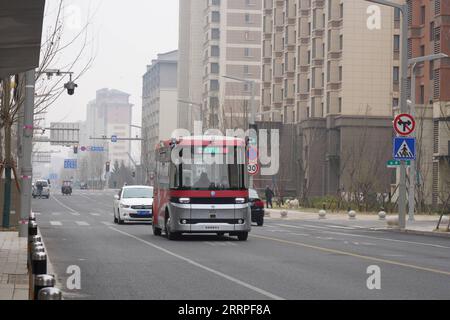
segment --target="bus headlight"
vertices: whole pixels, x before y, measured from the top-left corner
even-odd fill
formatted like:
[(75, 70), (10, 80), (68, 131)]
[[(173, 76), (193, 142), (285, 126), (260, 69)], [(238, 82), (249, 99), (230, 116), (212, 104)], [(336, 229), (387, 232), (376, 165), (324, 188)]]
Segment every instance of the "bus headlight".
[(189, 204), (190, 202), (190, 198), (180, 198), (179, 201), (181, 204)]
[(235, 200), (237, 204), (244, 204), (245, 202), (245, 198), (236, 198)]
[(244, 224), (244, 220), (243, 219), (239, 219), (238, 222), (238, 224)]

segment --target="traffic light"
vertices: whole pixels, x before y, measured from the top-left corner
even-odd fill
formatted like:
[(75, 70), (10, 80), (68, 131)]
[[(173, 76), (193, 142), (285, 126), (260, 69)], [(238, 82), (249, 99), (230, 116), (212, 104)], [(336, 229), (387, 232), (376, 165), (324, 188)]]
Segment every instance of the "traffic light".
[(132, 173), (132, 177), (135, 178), (136, 176), (136, 172), (133, 171)]
[(106, 162), (106, 172), (109, 173), (110, 171), (110, 162)]
[(74, 146), (73, 148), (73, 152), (74, 154), (78, 154), (78, 146)]

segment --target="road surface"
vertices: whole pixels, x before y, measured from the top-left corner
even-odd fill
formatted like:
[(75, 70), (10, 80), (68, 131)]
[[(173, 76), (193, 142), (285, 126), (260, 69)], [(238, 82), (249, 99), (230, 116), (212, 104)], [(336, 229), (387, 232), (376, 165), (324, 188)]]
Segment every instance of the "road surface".
[[(239, 242), (236, 238), (198, 235), (185, 236), (179, 241), (170, 241), (163, 237), (153, 237), (150, 224), (135, 224), (117, 225), (113, 223), (112, 205), (113, 191), (92, 191), (76, 190), (71, 197), (53, 193), (49, 200), (39, 199), (33, 200), (33, 211), (37, 213), (37, 220), (53, 269), (66, 299), (141, 299), (212, 300), (318, 299), (450, 299), (450, 239), (367, 230), (323, 221), (288, 221), (279, 219), (267, 220), (264, 227), (254, 227), (247, 242)], [(78, 266), (81, 272), (81, 289), (70, 290), (67, 286), (69, 266)], [(367, 282), (372, 273), (367, 272), (370, 265), (379, 267), (381, 288), (369, 290)], [(369, 283), (376, 283), (372, 277)]]

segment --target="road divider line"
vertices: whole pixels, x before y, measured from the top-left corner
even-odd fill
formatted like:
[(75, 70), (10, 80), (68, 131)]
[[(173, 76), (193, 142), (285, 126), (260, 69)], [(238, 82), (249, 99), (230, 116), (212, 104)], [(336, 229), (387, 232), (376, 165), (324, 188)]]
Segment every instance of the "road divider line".
[(269, 240), (281, 243), (293, 245), (311, 249), (323, 252), (343, 255), (361, 259), (389, 264), (408, 268), (423, 271), (450, 276), (450, 271), (446, 271), (432, 268), (419, 266), (406, 263), (374, 257), (340, 250), (322, 247), (299, 242), (297, 242), (281, 239), (275, 238), (259, 235), (251, 234), (250, 236), (254, 238)]
[[(355, 234), (345, 233), (333, 231), (327, 231), (327, 233), (337, 235), (343, 235), (352, 237), (356, 237), (372, 239), (379, 240), (397, 242), (413, 244), (427, 246), (435, 247), (437, 248), (450, 249), (450, 247), (434, 244), (417, 242), (404, 240), (394, 239), (388, 238), (376, 237), (372, 236)], [(282, 224), (278, 224), (278, 226), (289, 228), (301, 229), (305, 228), (297, 226)], [(322, 231), (316, 230), (319, 232), (324, 232), (326, 231)]]
[(62, 226), (62, 223), (58, 221), (50, 221), (50, 224), (53, 226)]
[(51, 198), (55, 200), (58, 204), (67, 209), (71, 212), (74, 213), (78, 213), (77, 211), (63, 204), (62, 202), (58, 200), (56, 196), (52, 197)]
[(164, 248), (142, 239), (138, 237), (120, 230), (110, 226), (110, 229), (134, 239), (154, 248), (163, 252), (186, 262), (204, 270), (242, 286), (254, 291), (271, 299), (278, 300), (284, 300), (286, 299), (276, 295), (257, 287), (233, 277), (211, 268), (210, 268), (195, 261), (175, 253)]
[(76, 224), (79, 226), (89, 226), (90, 224), (84, 221), (76, 221)]

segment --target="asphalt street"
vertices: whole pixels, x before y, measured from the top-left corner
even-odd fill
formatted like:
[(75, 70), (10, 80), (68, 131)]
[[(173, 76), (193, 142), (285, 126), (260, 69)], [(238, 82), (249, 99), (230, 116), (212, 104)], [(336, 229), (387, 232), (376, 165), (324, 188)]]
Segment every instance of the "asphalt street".
[[(322, 221), (287, 221), (279, 219), (266, 220), (265, 227), (254, 226), (247, 242), (241, 242), (233, 237), (221, 237), (205, 235), (188, 235), (177, 241), (170, 241), (163, 237), (152, 236), (151, 224), (135, 224), (117, 225), (113, 223), (113, 191), (75, 191), (71, 197), (53, 193), (49, 200), (39, 199), (33, 200), (33, 210), (37, 215), (37, 220), (59, 287), (63, 290), (65, 299), (146, 299), (207, 300), (216, 299), (233, 300), (296, 299), (450, 299), (450, 239), (370, 230)], [(71, 290), (67, 288), (68, 270), (69, 266), (78, 266), (81, 271), (81, 289)], [(381, 288), (370, 290), (367, 285), (367, 279), (372, 275), (367, 272), (369, 266), (379, 266)]]

